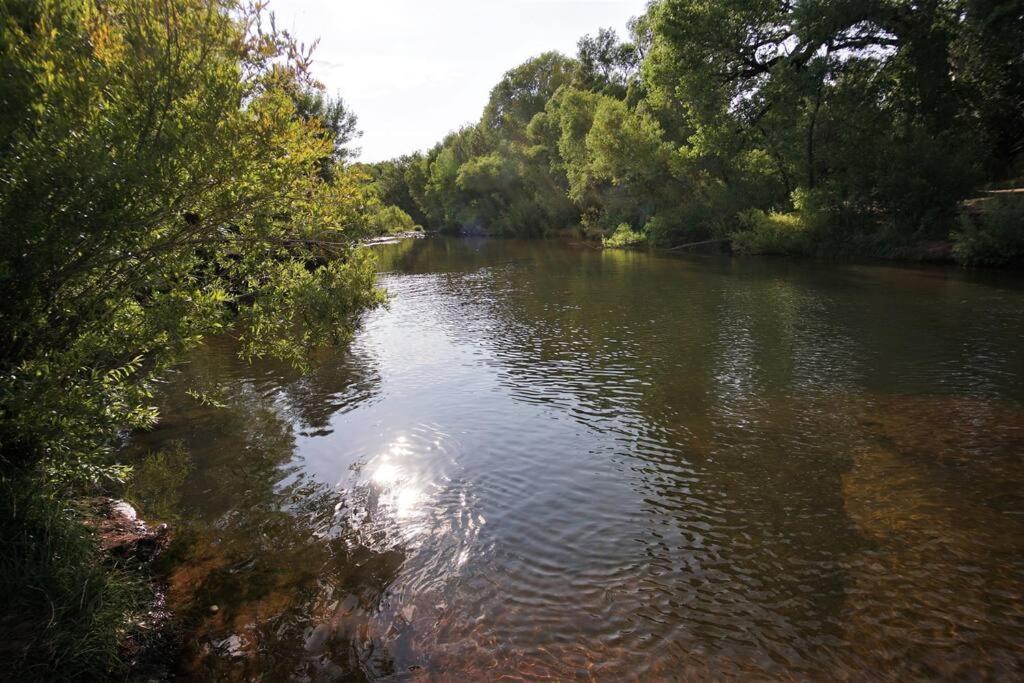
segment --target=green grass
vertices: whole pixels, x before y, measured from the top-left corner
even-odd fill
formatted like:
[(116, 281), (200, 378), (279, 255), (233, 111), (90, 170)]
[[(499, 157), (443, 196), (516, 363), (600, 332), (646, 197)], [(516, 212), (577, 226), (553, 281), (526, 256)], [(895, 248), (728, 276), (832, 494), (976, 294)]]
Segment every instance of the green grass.
[(148, 591), (141, 575), (106, 562), (90, 530), (82, 522), (85, 510), (40, 495), (38, 482), (6, 479), (0, 480), (3, 509), (0, 521), (0, 634), (0, 678), (7, 680), (89, 680), (110, 678), (124, 667), (119, 657), (119, 647), (130, 615), (140, 607)]

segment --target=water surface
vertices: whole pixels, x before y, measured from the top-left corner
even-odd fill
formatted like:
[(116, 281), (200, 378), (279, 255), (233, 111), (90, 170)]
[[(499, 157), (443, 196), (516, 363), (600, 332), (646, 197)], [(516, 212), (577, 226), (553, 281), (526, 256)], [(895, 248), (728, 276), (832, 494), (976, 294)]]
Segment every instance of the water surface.
[[(321, 354), (306, 377), (276, 363), (243, 364), (228, 338), (207, 345), (176, 373), (164, 391), (162, 424), (130, 444), (139, 471), (131, 493), (147, 515), (173, 522), (178, 536), (166, 560), (171, 599), (189, 634), (180, 672), (199, 678), (458, 680), (510, 679), (911, 678), (1017, 677), (1024, 664), (1024, 290), (1011, 278), (946, 270), (604, 252), (544, 242), (427, 239), (380, 247), (382, 283), (392, 295), (391, 308), (370, 313), (350, 349)], [(196, 391), (224, 406), (196, 402)]]

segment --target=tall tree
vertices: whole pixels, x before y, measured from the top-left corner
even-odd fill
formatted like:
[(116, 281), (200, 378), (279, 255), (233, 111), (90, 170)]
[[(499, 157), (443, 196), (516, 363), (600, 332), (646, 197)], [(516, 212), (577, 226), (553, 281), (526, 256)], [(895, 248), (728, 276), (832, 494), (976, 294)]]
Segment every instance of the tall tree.
[(0, 7), (0, 66), (4, 72), (0, 176), (0, 238), (7, 247), (0, 257), (0, 395), (0, 474), (41, 463), (52, 483), (101, 474), (120, 428), (147, 425), (156, 417), (147, 400), (154, 380), (207, 334), (231, 329), (248, 357), (270, 354), (300, 363), (306, 347), (347, 339), (356, 313), (379, 302), (372, 265), (355, 247), (364, 191), (360, 178), (337, 167), (327, 181), (322, 163), (337, 153), (337, 138), (320, 117), (303, 115), (292, 95), (316, 88), (308, 74), (309, 54), (286, 35), (267, 27), (262, 9), (224, 0), (182, 0), (173, 4), (146, 0), (64, 0), (50, 3), (5, 2)]

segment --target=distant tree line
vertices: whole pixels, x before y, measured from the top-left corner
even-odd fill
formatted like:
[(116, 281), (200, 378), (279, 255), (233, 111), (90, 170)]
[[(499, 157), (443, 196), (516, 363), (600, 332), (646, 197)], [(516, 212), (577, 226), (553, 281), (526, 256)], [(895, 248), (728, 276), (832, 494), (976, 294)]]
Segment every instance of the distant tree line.
[(1024, 258), (1020, 204), (992, 202), (982, 216), (960, 215), (959, 202), (981, 188), (1011, 185), (1024, 173), (1024, 2), (990, 0), (844, 0), (825, 2), (762, 0), (654, 0), (644, 15), (631, 21), (628, 41), (608, 29), (579, 40), (576, 58), (546, 52), (509, 71), (493, 89), (480, 121), (454, 132), (430, 150), (374, 165), (369, 169), (382, 202), (403, 208), (415, 221), (438, 231), (478, 230), (501, 235), (534, 236), (573, 228), (616, 244), (643, 242), (668, 245), (726, 237), (739, 252), (906, 255), (922, 242), (954, 240), (962, 261), (1000, 263)]

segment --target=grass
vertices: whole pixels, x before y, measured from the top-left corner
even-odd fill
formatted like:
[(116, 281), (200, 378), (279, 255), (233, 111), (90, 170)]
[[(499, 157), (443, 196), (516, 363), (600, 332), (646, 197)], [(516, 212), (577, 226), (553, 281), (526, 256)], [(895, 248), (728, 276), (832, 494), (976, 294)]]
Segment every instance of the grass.
[(109, 678), (122, 670), (119, 649), (131, 614), (140, 608), (148, 591), (141, 575), (107, 562), (90, 530), (82, 523), (87, 509), (62, 503), (40, 494), (38, 482), (6, 479), (0, 480), (3, 509), (0, 519), (0, 634), (0, 677), (9, 680), (88, 680)]

